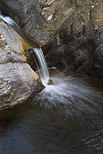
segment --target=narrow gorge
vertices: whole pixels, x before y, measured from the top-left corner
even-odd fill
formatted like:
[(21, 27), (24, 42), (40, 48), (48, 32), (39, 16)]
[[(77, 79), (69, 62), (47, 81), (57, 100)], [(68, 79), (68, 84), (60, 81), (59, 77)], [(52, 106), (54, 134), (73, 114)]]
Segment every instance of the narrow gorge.
[(0, 0), (0, 154), (79, 154), (103, 154), (103, 129), (102, 131), (103, 123), (103, 77), (103, 0)]

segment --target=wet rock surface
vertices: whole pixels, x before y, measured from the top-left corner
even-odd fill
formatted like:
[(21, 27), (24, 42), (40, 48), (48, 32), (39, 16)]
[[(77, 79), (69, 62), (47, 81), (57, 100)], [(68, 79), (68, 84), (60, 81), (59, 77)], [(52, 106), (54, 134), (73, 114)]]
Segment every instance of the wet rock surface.
[(91, 63), (93, 54), (95, 49), (96, 49), (96, 45), (94, 40), (90, 39), (83, 38), (85, 39), (80, 40), (82, 39), (66, 44), (64, 44), (60, 46), (56, 46), (50, 49), (50, 50), (46, 56), (47, 61), (49, 66), (51, 67), (56, 66), (57, 68), (61, 68), (65, 71), (67, 71), (71, 73), (74, 73), (80, 69), (80, 67), (84, 67), (84, 63), (85, 64)]
[(54, 85), (54, 81), (50, 79), (49, 78), (48, 85)]
[(63, 70), (65, 72), (67, 72), (71, 74), (83, 74), (98, 78), (103, 78), (103, 41), (103, 28), (100, 28), (93, 34), (88, 37), (89, 38), (83, 37), (77, 40), (60, 45), (61, 46), (55, 45), (49, 49), (48, 53), (46, 55), (46, 59), (49, 67), (56, 67)]
[(2, 7), (1, 7), (4, 12), (14, 19), (14, 21), (16, 21), (21, 27), (29, 37), (32, 40), (40, 46), (42, 46), (50, 39), (49, 37), (49, 33), (45, 31), (44, 30), (44, 20), (42, 16), (41, 15), (40, 9), (39, 2), (38, 0), (32, 0), (28, 1), (24, 0), (6, 0), (2, 2)]
[(34, 95), (38, 92), (42, 90), (42, 85), (37, 74), (33, 71), (29, 65), (29, 64), (26, 63), (26, 59), (22, 52), (20, 48), (21, 44), (21, 42), (17, 34), (12, 28), (8, 26), (5, 22), (0, 19), (0, 110), (6, 108), (10, 107), (23, 102), (32, 95)]
[[(30, 1), (22, 0), (4, 0), (1, 4), (1, 10), (6, 14), (13, 18), (24, 30), (30, 38), (40, 46), (43, 47), (46, 58), (49, 66), (55, 66), (71, 73), (79, 72), (80, 73), (85, 73), (89, 75), (97, 76), (98, 77), (102, 76), (102, 52), (103, 28), (103, 1), (101, 0), (89, 1), (91, 0), (38, 0), (28, 0)], [(32, 57), (31, 59), (30, 61), (32, 61)]]

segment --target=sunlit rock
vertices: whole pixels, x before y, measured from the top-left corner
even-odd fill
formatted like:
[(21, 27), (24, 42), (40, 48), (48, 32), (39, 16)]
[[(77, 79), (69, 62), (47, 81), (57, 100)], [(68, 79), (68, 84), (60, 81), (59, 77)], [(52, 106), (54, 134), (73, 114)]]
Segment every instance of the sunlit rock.
[(22, 43), (19, 38), (16, 32), (11, 28), (4, 22), (0, 19), (0, 109), (6, 108), (23, 102), (32, 95), (34, 95), (38, 92), (42, 90), (42, 85), (37, 74), (33, 71), (29, 65), (29, 64), (26, 63), (26, 59), (24, 54), (23, 51)]

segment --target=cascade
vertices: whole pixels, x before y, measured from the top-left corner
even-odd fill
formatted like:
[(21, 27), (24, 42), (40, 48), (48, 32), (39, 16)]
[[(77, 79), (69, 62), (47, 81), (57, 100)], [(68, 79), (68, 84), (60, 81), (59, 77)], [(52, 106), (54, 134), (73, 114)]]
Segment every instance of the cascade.
[(1, 20), (2, 19), (8, 24), (12, 26), (14, 26), (18, 28), (19, 29), (20, 29), (19, 25), (13, 20), (9, 17), (8, 16), (0, 15)]
[[(40, 71), (40, 75), (42, 82), (44, 85), (45, 86), (48, 84), (53, 84), (53, 82), (54, 81), (50, 80), (50, 78), (48, 70), (45, 59), (43, 52), (41, 48), (33, 48), (33, 50), (38, 60), (39, 65), (40, 69), (39, 67)], [(23, 32), (22, 31), (18, 24), (9, 17), (8, 16), (0, 15), (0, 18), (4, 20), (5, 22), (13, 27), (20, 36), (24, 38), (24, 40), (28, 42), (27, 38)]]
[(40, 77), (42, 81), (42, 82), (44, 85), (45, 87), (47, 85), (50, 78), (50, 77), (47, 66), (45, 58), (43, 52), (41, 48), (33, 48), (33, 50), (38, 60), (39, 65), (40, 69)]
[[(85, 82), (78, 78), (73, 77), (73, 76), (66, 77), (64, 76), (65, 75), (57, 77), (59, 76), (50, 77), (45, 59), (42, 49), (40, 48), (36, 45), (36, 47), (34, 47), (31, 45), (33, 47), (33, 51), (35, 54), (38, 60), (38, 62), (40, 73), (40, 77), (45, 88), (39, 93), (37, 97), (34, 98), (34, 102), (49, 108), (55, 107), (63, 110), (64, 108), (65, 113), (69, 115), (69, 116), (80, 115), (83, 113), (95, 113), (97, 108), (99, 109), (100, 105), (103, 101), (103, 95), (96, 90), (95, 88), (91, 87)], [(31, 44), (30, 40), (28, 41), (27, 36), (25, 36), (25, 33), (23, 33), (21, 28), (9, 17), (0, 15), (0, 16), (7, 24), (11, 25), (20, 36), (25, 40)]]

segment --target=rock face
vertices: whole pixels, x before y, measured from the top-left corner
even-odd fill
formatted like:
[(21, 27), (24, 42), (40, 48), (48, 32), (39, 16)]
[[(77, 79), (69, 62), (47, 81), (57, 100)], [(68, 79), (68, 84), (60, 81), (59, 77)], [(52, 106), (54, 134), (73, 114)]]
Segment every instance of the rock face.
[(3, 0), (1, 3), (1, 10), (6, 14), (13, 18), (24, 30), (28, 35), (31, 38), (45, 50), (45, 52), (49, 66), (55, 66), (60, 67), (69, 71), (70, 72), (84, 72), (88, 74), (91, 74), (95, 75), (95, 71), (97, 76), (103, 76), (102, 69), (102, 48), (103, 32), (102, 28), (103, 26), (103, 0), (28, 0), (30, 1), (24, 0)]
[(96, 31), (94, 36), (97, 46), (96, 50), (95, 50), (92, 58), (93, 58), (92, 62), (93, 64), (91, 70), (92, 74), (95, 75), (100, 78), (100, 77), (103, 78), (103, 28), (101, 28)]
[(2, 2), (2, 10), (7, 14), (13, 18), (21, 27), (29, 37), (33, 39), (35, 43), (36, 43), (40, 46), (44, 45), (47, 41), (48, 43), (49, 37), (49, 33), (43, 30), (44, 24), (44, 20), (42, 16), (41, 15), (40, 9), (39, 0), (29, 0), (31, 1), (23, 0), (7, 0)]
[(1, 2), (1, 7), (4, 12), (8, 15), (12, 17), (25, 31), (29, 36), (33, 38), (33, 40), (41, 46), (45, 45), (46, 44), (53, 39), (52, 36), (55, 33), (60, 32), (60, 37), (65, 41), (71, 41), (82, 36), (86, 36), (89, 35), (102, 26), (103, 26), (103, 1), (101, 0), (97, 0), (93, 1), (89, 0), (28, 0), (30, 1), (24, 0), (3, 0), (2, 4)]
[[(55, 46), (52, 48), (50, 50), (46, 56), (46, 57), (48, 64), (50, 67), (55, 66), (58, 68), (65, 70), (63, 71), (68, 71), (70, 74), (73, 73), (77, 72), (82, 71), (90, 64), (92, 63), (93, 57), (94, 52), (96, 48), (95, 39), (94, 41), (91, 37), (91, 39), (82, 38), (82, 39), (77, 40), (70, 43), (64, 44), (59, 46)], [(87, 71), (86, 69), (85, 71)]]
[(26, 62), (26, 57), (24, 56), (22, 50), (21, 52), (22, 43), (17, 35), (14, 30), (10, 27), (3, 21), (0, 18), (0, 109), (1, 109), (16, 105), (16, 104), (21, 103), (31, 96), (31, 95), (35, 95), (37, 92), (41, 91), (42, 87), (41, 83), (38, 76), (31, 68)]

